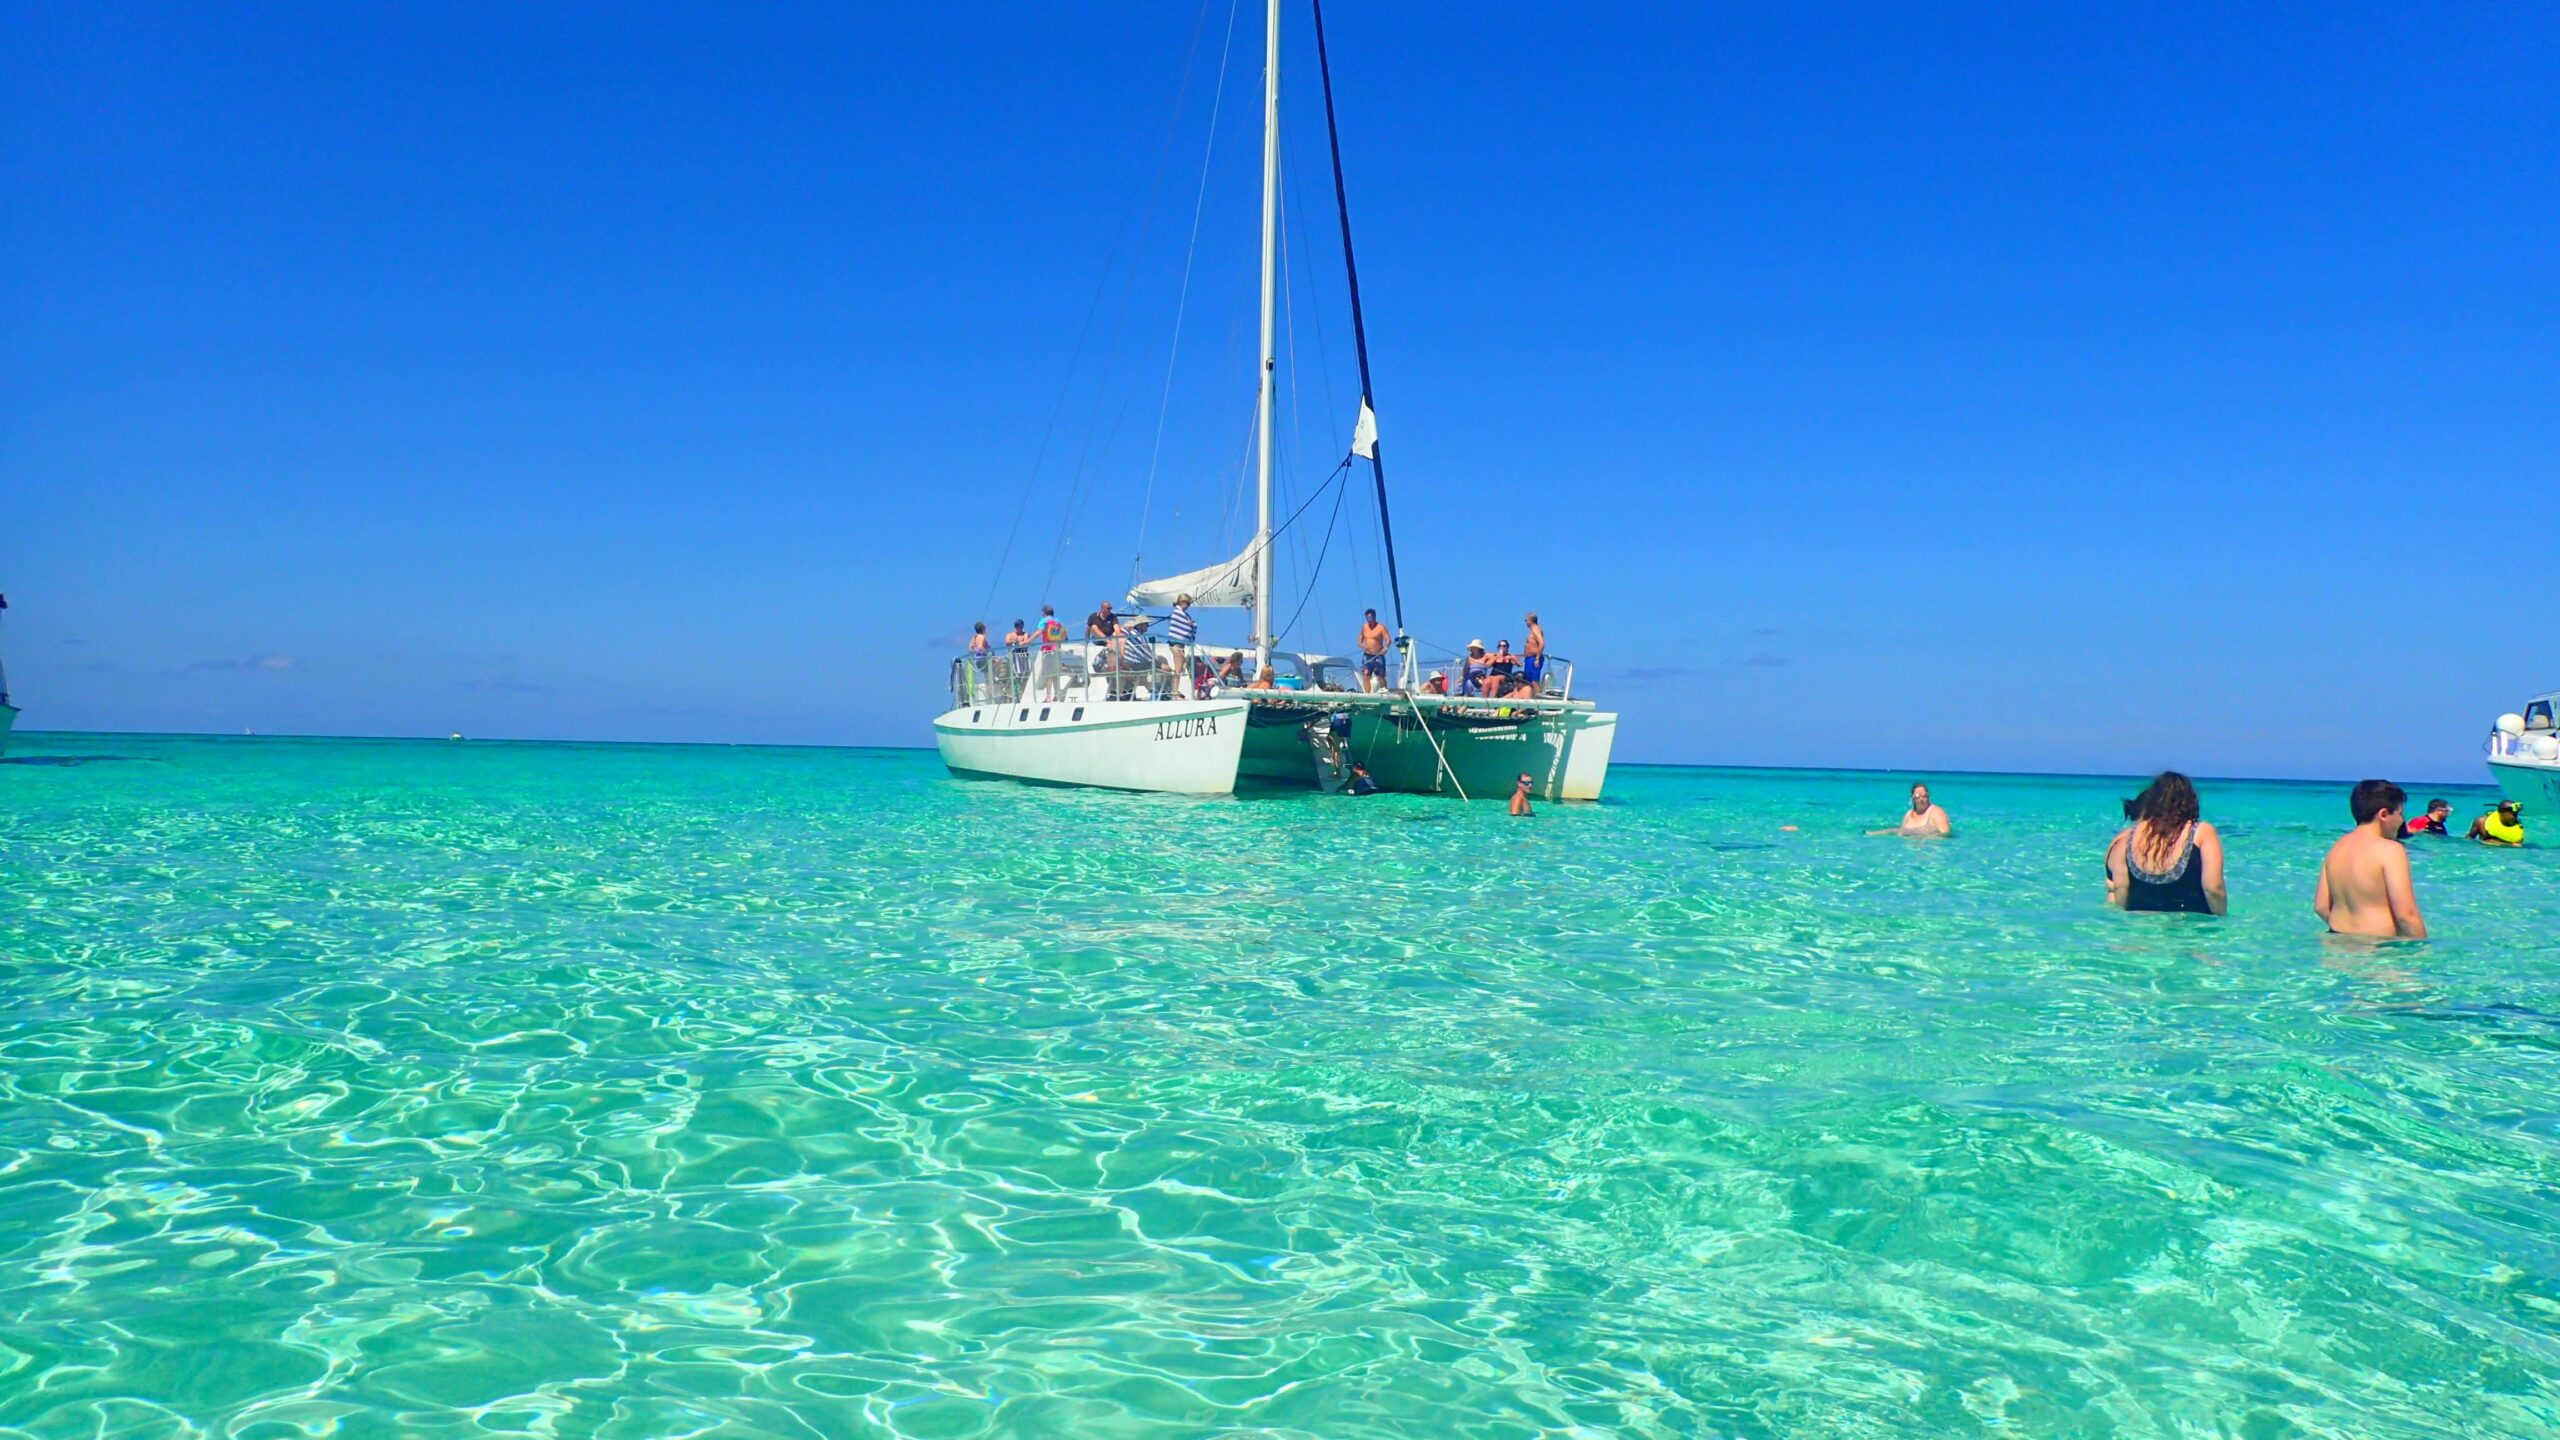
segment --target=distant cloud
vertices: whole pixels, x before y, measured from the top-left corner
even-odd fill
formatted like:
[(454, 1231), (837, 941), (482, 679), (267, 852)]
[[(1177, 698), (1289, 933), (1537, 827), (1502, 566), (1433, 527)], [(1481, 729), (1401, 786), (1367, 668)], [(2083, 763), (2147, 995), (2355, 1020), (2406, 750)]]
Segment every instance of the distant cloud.
[(1696, 668), (1684, 665), (1660, 665), (1637, 667), (1618, 672), (1617, 678), (1636, 683), (1646, 683), (1692, 677), (1700, 673)]
[(1773, 626), (1764, 626), (1753, 629), (1749, 633), (1752, 638), (1765, 639), (1776, 638), (1782, 634), (1781, 628)]
[(965, 650), (974, 631), (967, 629), (957, 629), (936, 633), (924, 639), (925, 648), (948, 653)]
[(1780, 668), (1790, 664), (1792, 657), (1760, 651), (1745, 658), (1738, 663), (1746, 667)]
[(198, 660), (183, 667), (186, 673), (228, 673), (292, 671), (301, 668), (301, 662), (293, 655), (267, 654), (242, 658), (223, 657)]
[(552, 693), (552, 686), (509, 677), (477, 677), (454, 681), (457, 688), (483, 693), (507, 695), (531, 695)]

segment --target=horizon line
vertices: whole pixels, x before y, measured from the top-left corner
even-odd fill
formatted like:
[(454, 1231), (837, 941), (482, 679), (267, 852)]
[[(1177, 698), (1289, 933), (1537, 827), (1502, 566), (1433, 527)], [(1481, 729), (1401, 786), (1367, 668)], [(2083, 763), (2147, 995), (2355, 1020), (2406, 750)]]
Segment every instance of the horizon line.
[[(1956, 766), (1850, 766), (1778, 765), (1696, 761), (1612, 761), (1612, 768), (1728, 770), (1773, 773), (1835, 773), (1888, 775), (1928, 775), (2077, 780), (2139, 780), (2145, 777), (2137, 771), (1987, 770)], [(545, 745), (932, 752), (933, 746), (813, 742), (682, 740), (624, 740), (518, 736), (496, 737), (461, 736), (460, 743), (491, 745)], [(18, 737), (95, 735), (161, 739), (317, 741), (388, 743), (455, 743), (454, 735), (410, 734), (379, 735), (270, 732), (233, 734), (226, 732), (134, 730), (17, 730)], [(2353, 785), (2363, 778), (2224, 775), (2198, 773), (2194, 779), (2218, 782), (2297, 785)], [(2494, 780), (2437, 779), (2393, 782), (2449, 788), (2495, 788)]]

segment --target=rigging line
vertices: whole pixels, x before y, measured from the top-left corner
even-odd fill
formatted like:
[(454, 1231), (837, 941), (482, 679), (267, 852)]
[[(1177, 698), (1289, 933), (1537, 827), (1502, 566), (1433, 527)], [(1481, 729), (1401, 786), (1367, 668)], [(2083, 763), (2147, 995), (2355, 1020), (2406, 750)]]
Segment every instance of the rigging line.
[[(1285, 532), (1324, 491), (1349, 473), (1350, 466), (1347, 459), (1338, 465), (1326, 481), (1317, 486), (1292, 514), (1272, 531), (1272, 540)], [(1265, 541), (1250, 548), (1237, 559), (1239, 564), (1248, 563), (1256, 559), (1269, 542)]]
[[(1330, 346), (1324, 322), (1320, 291), (1311, 291), (1309, 309), (1317, 340), (1318, 369), (1323, 390), (1323, 414), (1328, 417), (1339, 413), (1334, 381), (1330, 368)], [(1314, 253), (1305, 243), (1302, 217), (1304, 209), (1299, 170), (1292, 167), (1284, 172), (1292, 202), (1285, 212), (1285, 220), (1296, 232), (1301, 249)], [(1355, 540), (1346, 547), (1352, 565), (1355, 590), (1364, 595), (1368, 594), (1366, 577), (1361, 568), (1362, 546)]]
[[(1124, 207), (1071, 355), (1070, 362), (1023, 488), (979, 613), (989, 613), (1043, 467), (1060, 420), (1074, 389), (1074, 378), (1118, 260), (1120, 241), (1127, 236), (1130, 211)], [(1164, 148), (1169, 153), (1172, 130), (1187, 90), (1210, 1), (1203, 0), (1186, 51), (1182, 79), (1160, 125), (1165, 133)]]
[[(1328, 57), (1321, 12), (1321, 0), (1311, 0), (1312, 13), (1340, 226), (1362, 397), (1374, 413), (1371, 375), (1354, 253)], [(1402, 632), (1404, 623), (1380, 446), (1373, 440), (1369, 457), (1375, 475), (1380, 524), (1398, 632)]]
[[(1281, 312), (1289, 362), (1289, 437), (1286, 453), (1292, 465), (1303, 450), (1302, 416), (1297, 369), (1297, 347), (1294, 330), (1294, 294), (1290, 282), (1290, 251), (1286, 221), (1286, 192), (1278, 198), (1282, 214), (1278, 234), (1282, 301)], [(1292, 536), (1291, 558), (1294, 568), (1306, 569), (1306, 553), (1302, 536)], [(1308, 569), (1311, 584), (1315, 572)]]
[[(1309, 579), (1297, 605), (1287, 623), (1282, 626), (1279, 635), (1283, 638), (1291, 631), (1313, 595), (1322, 572), (1322, 565), (1340, 517), (1343, 499), (1349, 488), (1347, 484), (1335, 488), (1335, 505), (1329, 516), (1328, 526), (1314, 564), (1308, 571)], [(1348, 477), (1349, 469), (1347, 465), (1337, 469), (1337, 475)]]
[(1187, 309), (1187, 295), (1192, 276), (1218, 133), (1218, 120), (1222, 110), (1224, 84), (1228, 74), (1232, 39), (1240, 0), (1232, 0), (1222, 52), (1191, 228), (1160, 400), (1160, 409), (1151, 450), (1131, 569), (1132, 584), (1141, 583), (1145, 536), (1160, 459), (1165, 427)]
[[(1057, 537), (1041, 588), (1044, 597), (1050, 591), (1077, 509), (1077, 499), (1087, 479), (1087, 463), (1111, 385), (1111, 378), (1138, 285), (1138, 273), (1172, 149), (1174, 119), (1178, 118), (1181, 98), (1186, 97), (1192, 68), (1187, 58), (1182, 84), (1168, 121), (1147, 192), (1137, 243), (1132, 249), (1130, 271), (1099, 378), (1091, 417), (1069, 482)], [(1208, 0), (1204, 2), (1195, 26), (1192, 55), (1196, 57), (1198, 37), (1205, 25)]]

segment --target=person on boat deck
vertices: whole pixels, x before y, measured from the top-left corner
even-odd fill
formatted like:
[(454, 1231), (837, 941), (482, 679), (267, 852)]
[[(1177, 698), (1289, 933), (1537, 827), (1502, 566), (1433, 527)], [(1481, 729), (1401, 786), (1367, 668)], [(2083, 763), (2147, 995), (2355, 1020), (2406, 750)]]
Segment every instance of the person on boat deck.
[(1024, 621), (1018, 617), (1004, 637), (1004, 646), (1017, 661), (1028, 655), (1033, 636), (1026, 630)]
[(1213, 682), (1215, 687), (1222, 690), (1230, 687), (1241, 688), (1245, 683), (1241, 653), (1231, 651), (1224, 659), (1216, 671)]
[(1514, 792), (1510, 798), (1508, 813), (1513, 817), (1523, 817), (1532, 815), (1531, 792), (1534, 781), (1530, 774), (1523, 773), (1518, 776)]
[(1121, 626), (1110, 601), (1105, 598), (1087, 619), (1087, 638), (1091, 645), (1088, 664), (1094, 670), (1119, 669), (1121, 648), (1119, 641)]
[(1192, 611), (1192, 597), (1187, 592), (1179, 595), (1167, 619), (1167, 646), (1173, 673), (1190, 681), (1190, 689), (1197, 691), (1197, 679), (1194, 675), (1190, 657), (1196, 639), (1197, 623)]
[(1358, 643), (1362, 656), (1360, 667), (1361, 688), (1365, 692), (1381, 691), (1388, 688), (1386, 658), (1390, 637), (1388, 630), (1378, 619), (1376, 611), (1372, 608), (1364, 611), (1364, 622), (1359, 632)]
[(2495, 810), (2482, 815), (2473, 821), (2466, 837), (2493, 846), (2521, 846), (2525, 840), (2525, 832), (2521, 822), (2519, 805), (2514, 800), (2502, 800)]
[(1483, 690), (1483, 683), (1488, 674), (1488, 658), (1481, 638), (1470, 640), (1462, 667), (1459, 694), (1471, 696), (1480, 695)]
[(978, 626), (968, 634), (968, 686), (970, 690), (970, 700), (986, 700), (986, 620), (978, 620)]
[(1271, 690), (1277, 688), (1276, 684), (1278, 672), (1276, 666), (1265, 662), (1259, 668), (1253, 679), (1245, 688), (1255, 690)]
[(1060, 649), (1067, 637), (1066, 627), (1055, 615), (1054, 606), (1045, 604), (1041, 608), (1043, 620), (1038, 632), (1038, 651), (1035, 662), (1037, 677), (1042, 688), (1042, 699), (1054, 702), (1059, 698), (1060, 666)]
[(1151, 621), (1140, 615), (1121, 624), (1118, 640), (1121, 651), (1121, 667), (1114, 682), (1122, 696), (1135, 695), (1152, 698), (1156, 659), (1153, 647), (1145, 633)]
[(1951, 820), (1945, 811), (1933, 803), (1926, 783), (1912, 785), (1910, 806), (1898, 826), (1868, 831), (1871, 836), (1896, 834), (1914, 838), (1947, 836), (1951, 834)]
[(1448, 678), (1445, 673), (1433, 674), (1423, 687), (1422, 693), (1445, 696), (1448, 692)]
[(2398, 837), (2405, 840), (2409, 835), (2427, 834), (2449, 836), (2449, 817), (2451, 808), (2448, 801), (2438, 798), (2430, 801), (2423, 815), (2405, 822)]
[(1510, 677), (1518, 671), (1520, 660), (1512, 651), (1506, 637), (1500, 642), (1496, 651), (1487, 658), (1487, 676), (1493, 683), (1489, 693), (1499, 696), (1507, 690)]
[(2108, 903), (2125, 910), (2223, 915), (2228, 911), (2223, 852), (2216, 827), (2200, 820), (2200, 804), (2191, 780), (2176, 771), (2163, 772), (2127, 807), (2131, 823), (2116, 835), (2105, 854)]
[(1355, 763), (1352, 767), (1351, 774), (1346, 786), (1349, 793), (1357, 796), (1379, 794), (1379, 787), (1364, 765)]
[(2425, 939), (2428, 933), (2416, 899), (2407, 847), (2395, 841), (2404, 818), (2405, 791), (2388, 781), (2369, 779), (2357, 783), (2349, 799), (2356, 826), (2332, 845), (2323, 862), (2314, 897), (2314, 908), (2331, 933), (2390, 938)]
[(1534, 687), (1542, 686), (1546, 652), (1546, 640), (1537, 612), (1528, 612), (1524, 620), (1526, 631), (1522, 653), (1521, 676)]

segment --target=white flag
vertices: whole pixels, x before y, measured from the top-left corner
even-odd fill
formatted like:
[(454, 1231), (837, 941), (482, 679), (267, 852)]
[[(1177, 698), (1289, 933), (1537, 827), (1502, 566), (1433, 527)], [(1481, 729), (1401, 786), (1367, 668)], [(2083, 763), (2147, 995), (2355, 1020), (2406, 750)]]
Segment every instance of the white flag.
[(1375, 414), (1364, 396), (1361, 403), (1351, 447), (1352, 454), (1361, 458), (1375, 459), (1378, 434)]

